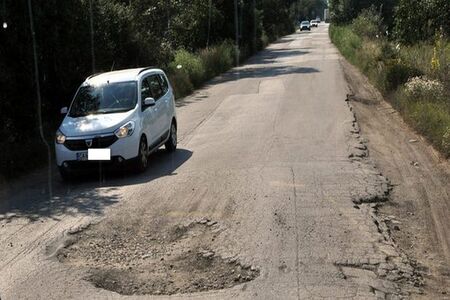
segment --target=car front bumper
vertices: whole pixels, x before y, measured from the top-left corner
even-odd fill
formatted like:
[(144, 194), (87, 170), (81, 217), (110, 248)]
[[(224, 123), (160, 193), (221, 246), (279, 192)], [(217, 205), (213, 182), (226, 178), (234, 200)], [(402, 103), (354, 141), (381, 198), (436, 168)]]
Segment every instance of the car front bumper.
[[(125, 138), (119, 139), (109, 146), (104, 148), (109, 148), (111, 152), (111, 162), (105, 161), (102, 163), (111, 163), (118, 162), (124, 160), (129, 160), (134, 158), (138, 156), (140, 138), (138, 134), (132, 134), (134, 135)], [(67, 148), (64, 144), (55, 144), (56, 160), (57, 165), (60, 167), (64, 166), (73, 168), (77, 166), (90, 165), (95, 164), (96, 161), (77, 161), (77, 153), (83, 152), (87, 152), (87, 149), (79, 150), (71, 150)], [(66, 138), (69, 139), (75, 139), (80, 140), (84, 137), (78, 137), (76, 138)]]

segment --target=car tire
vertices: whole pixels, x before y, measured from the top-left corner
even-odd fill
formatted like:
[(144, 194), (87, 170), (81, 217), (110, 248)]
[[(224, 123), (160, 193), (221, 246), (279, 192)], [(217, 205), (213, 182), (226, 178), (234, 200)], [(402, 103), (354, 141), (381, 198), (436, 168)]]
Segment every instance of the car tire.
[(170, 129), (169, 136), (168, 140), (166, 141), (165, 146), (166, 151), (170, 153), (175, 151), (177, 147), (177, 128), (175, 122), (172, 122)]
[(136, 159), (136, 170), (139, 172), (143, 172), (147, 169), (148, 165), (148, 147), (146, 139), (143, 135), (140, 140), (139, 146), (138, 155)]

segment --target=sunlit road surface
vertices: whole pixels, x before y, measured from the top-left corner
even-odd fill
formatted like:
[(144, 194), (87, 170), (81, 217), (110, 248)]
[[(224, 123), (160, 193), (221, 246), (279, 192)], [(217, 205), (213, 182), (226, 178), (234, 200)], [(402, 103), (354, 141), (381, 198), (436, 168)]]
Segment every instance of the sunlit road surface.
[(392, 247), (383, 242), (367, 208), (355, 209), (352, 200), (377, 184), (374, 170), (349, 160), (349, 150), (354, 142), (351, 133), (353, 117), (345, 100), (348, 92), (337, 51), (328, 38), (328, 26), (322, 23), (318, 29), (285, 37), (250, 59), (243, 66), (234, 69), (178, 103), (179, 129), (179, 150), (173, 155), (157, 153), (151, 157), (152, 163), (144, 174), (107, 178), (104, 182), (92, 181), (66, 184), (54, 179), (55, 200), (46, 200), (45, 180), (19, 184), (2, 194), (4, 203), (0, 212), (0, 295), (2, 299), (121, 298), (119, 294), (96, 288), (84, 279), (86, 270), (72, 268), (58, 262), (53, 255), (64, 234), (82, 225), (105, 218), (116, 220), (120, 224), (154, 216), (167, 216), (173, 224), (206, 217), (218, 222), (225, 230), (210, 245), (223, 257), (236, 255), (239, 260), (258, 267), (262, 273), (255, 280), (229, 289), (171, 296), (175, 298), (209, 299), (214, 298), (265, 299), (372, 298), (396, 289), (394, 283), (378, 279), (374, 269), (392, 254)]

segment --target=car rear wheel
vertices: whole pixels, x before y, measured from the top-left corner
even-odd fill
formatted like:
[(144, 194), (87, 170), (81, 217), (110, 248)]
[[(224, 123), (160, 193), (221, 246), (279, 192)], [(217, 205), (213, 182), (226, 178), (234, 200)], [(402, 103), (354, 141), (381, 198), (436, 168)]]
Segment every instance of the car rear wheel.
[(165, 144), (165, 148), (167, 152), (172, 152), (176, 150), (177, 146), (177, 130), (175, 122), (172, 122), (170, 130), (169, 138)]
[(142, 172), (146, 170), (148, 166), (148, 148), (147, 143), (145, 137), (141, 137), (141, 139), (139, 145), (139, 151), (138, 156), (136, 160), (136, 167), (137, 171)]

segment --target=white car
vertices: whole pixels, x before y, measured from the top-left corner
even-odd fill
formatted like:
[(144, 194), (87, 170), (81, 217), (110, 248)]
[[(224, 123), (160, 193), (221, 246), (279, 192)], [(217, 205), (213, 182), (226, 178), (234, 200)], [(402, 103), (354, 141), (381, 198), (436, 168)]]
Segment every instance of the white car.
[(302, 21), (300, 24), (300, 31), (302, 31), (306, 30), (311, 31), (311, 26), (309, 21)]
[(319, 22), (316, 20), (311, 20), (310, 23), (311, 27), (318, 27)]
[(142, 171), (146, 169), (148, 164), (148, 155), (163, 145), (170, 152), (175, 150), (177, 145), (177, 122), (173, 90), (165, 74), (161, 69), (151, 68), (128, 69), (89, 76), (78, 89), (69, 108), (63, 107), (60, 112), (66, 115), (57, 131), (55, 141), (56, 161), (63, 179), (67, 179), (75, 171), (86, 168), (93, 163), (97, 166), (99, 161), (107, 161), (107, 163), (121, 165), (127, 162), (133, 162), (138, 170)]

